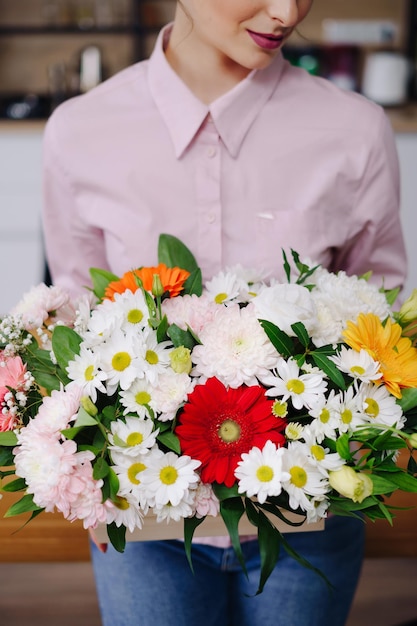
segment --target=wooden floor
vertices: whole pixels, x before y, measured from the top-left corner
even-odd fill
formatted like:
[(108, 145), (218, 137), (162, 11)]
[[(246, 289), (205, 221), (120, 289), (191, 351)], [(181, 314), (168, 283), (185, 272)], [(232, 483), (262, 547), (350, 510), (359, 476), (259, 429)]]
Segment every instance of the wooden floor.
[[(91, 566), (90, 562), (46, 563), (35, 563), (0, 563), (0, 623), (4, 626), (75, 626), (101, 626)], [(367, 558), (365, 562), (359, 587), (347, 626), (411, 626), (411, 620), (415, 620), (413, 626), (417, 625), (417, 559), (379, 558)]]

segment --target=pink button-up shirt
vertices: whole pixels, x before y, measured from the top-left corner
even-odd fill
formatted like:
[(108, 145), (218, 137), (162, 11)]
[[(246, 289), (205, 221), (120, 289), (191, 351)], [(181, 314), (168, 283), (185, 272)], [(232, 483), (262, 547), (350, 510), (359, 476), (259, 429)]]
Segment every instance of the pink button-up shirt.
[(157, 242), (160, 232), (176, 235), (194, 252), (206, 279), (225, 266), (239, 263), (277, 275), (282, 264), (281, 248), (292, 249), (330, 268), (360, 274), (372, 269), (375, 277), (384, 276), (386, 288), (402, 284), (407, 267), (399, 217), (398, 166), (392, 131), (382, 109), (359, 95), (341, 91), (328, 81), (313, 77), (279, 57), (265, 70), (251, 72), (245, 80), (208, 106), (197, 99), (168, 64), (163, 51), (164, 37), (169, 37), (169, 27), (161, 33), (151, 58), (127, 68), (89, 93), (67, 101), (56, 110), (47, 124), (44, 142), (44, 226), (47, 255), (53, 280), (77, 293), (90, 282), (88, 269), (92, 266), (106, 268), (119, 275), (134, 266), (153, 265), (157, 260)]

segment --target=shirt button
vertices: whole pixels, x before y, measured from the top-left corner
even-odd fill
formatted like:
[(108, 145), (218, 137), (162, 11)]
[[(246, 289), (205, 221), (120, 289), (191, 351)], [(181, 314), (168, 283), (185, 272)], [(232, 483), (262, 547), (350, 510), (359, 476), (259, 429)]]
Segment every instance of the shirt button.
[(209, 213), (207, 216), (207, 220), (210, 224), (214, 223), (216, 218), (214, 213)]
[(215, 147), (214, 146), (210, 146), (207, 151), (207, 155), (209, 158), (213, 158), (215, 156), (217, 151)]

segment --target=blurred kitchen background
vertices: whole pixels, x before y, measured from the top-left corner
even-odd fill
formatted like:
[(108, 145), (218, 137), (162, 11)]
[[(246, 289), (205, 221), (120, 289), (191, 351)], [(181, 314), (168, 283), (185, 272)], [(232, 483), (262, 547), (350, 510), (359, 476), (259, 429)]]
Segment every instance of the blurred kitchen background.
[[(3, 217), (0, 229), (0, 278), (1, 282), (0, 315), (4, 314), (30, 286), (40, 281), (45, 274), (40, 224), (41, 189), (40, 156), (44, 124), (53, 109), (65, 99), (88, 90), (126, 66), (148, 56), (161, 26), (172, 18), (175, 5), (174, 0), (0, 0), (0, 205)], [(417, 284), (417, 254), (414, 243), (414, 234), (417, 230), (417, 187), (416, 178), (417, 156), (417, 0), (315, 0), (311, 12), (284, 50), (285, 56), (293, 63), (335, 82), (343, 88), (358, 91), (384, 106), (395, 130), (401, 163), (404, 224), (411, 264), (405, 295)]]
[[(2, 218), (0, 228), (0, 316), (6, 313), (30, 287), (44, 279), (45, 266), (40, 222), (41, 204), (41, 156), (43, 131), (46, 120), (55, 106), (67, 98), (90, 89), (126, 66), (148, 56), (160, 27), (172, 18), (175, 0), (0, 0), (0, 208)], [(402, 215), (411, 272), (403, 293), (406, 297), (417, 284), (417, 69), (417, 0), (315, 0), (309, 16), (284, 50), (286, 58), (310, 72), (326, 77), (344, 88), (360, 92), (384, 106), (395, 132), (401, 167)], [(417, 557), (416, 508), (408, 497), (399, 495), (393, 504), (414, 509), (399, 512), (393, 529), (383, 519), (367, 526), (367, 558), (381, 578), (365, 577), (357, 611), (363, 614), (364, 604), (369, 604), (372, 617), (363, 622), (356, 619), (348, 624), (396, 624), (407, 618), (417, 617), (417, 597), (414, 591)], [(2, 519), (0, 525), (0, 562), (15, 564), (46, 561), (87, 563), (89, 559), (87, 536), (80, 523), (68, 524), (60, 515), (52, 515), (38, 518), (16, 535), (11, 534), (22, 525), (13, 518)], [(392, 619), (381, 597), (392, 598), (383, 583), (393, 558), (401, 567), (390, 572), (404, 592), (398, 602), (408, 610)], [(379, 619), (373, 612), (376, 602), (387, 619)], [(0, 517), (11, 503), (0, 500)], [(403, 559), (410, 559), (408, 569), (404, 566)], [(87, 568), (86, 574), (91, 585), (91, 572)], [(12, 603), (11, 614), (16, 612), (16, 603)], [(14, 623), (5, 613), (7, 623)], [(380, 558), (381, 567), (373, 562)], [(390, 578), (385, 582), (391, 590)]]

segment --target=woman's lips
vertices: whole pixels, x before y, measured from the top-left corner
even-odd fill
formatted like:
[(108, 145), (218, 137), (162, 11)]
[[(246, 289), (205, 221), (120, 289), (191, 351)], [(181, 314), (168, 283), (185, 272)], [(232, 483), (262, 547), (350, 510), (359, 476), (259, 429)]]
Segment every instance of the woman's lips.
[(263, 49), (272, 50), (276, 49), (280, 47), (283, 41), (284, 37), (283, 35), (275, 35), (271, 34), (259, 33), (249, 30), (246, 30), (255, 43)]

